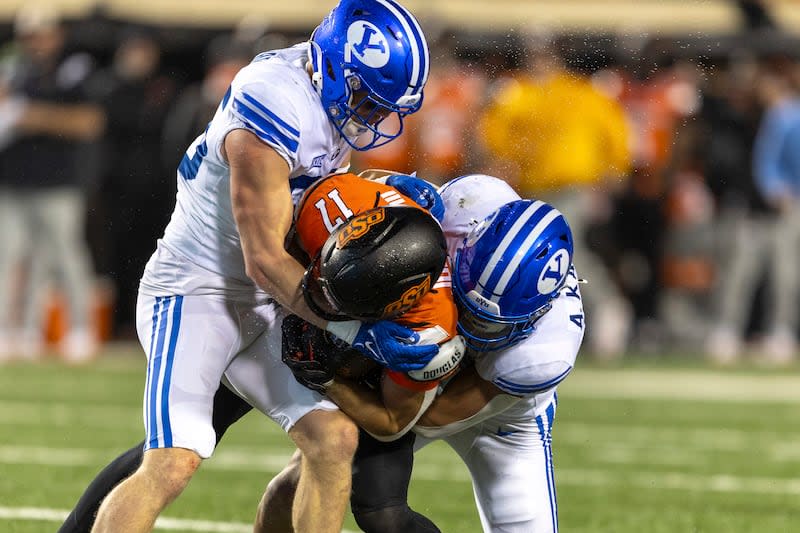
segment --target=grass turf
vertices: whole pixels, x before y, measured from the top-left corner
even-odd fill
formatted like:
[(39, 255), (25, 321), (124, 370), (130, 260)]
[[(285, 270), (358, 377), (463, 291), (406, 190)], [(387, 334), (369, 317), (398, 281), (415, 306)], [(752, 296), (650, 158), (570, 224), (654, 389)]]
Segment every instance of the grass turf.
[[(561, 531), (594, 533), (689, 532), (727, 533), (800, 531), (800, 426), (798, 368), (778, 371), (746, 366), (720, 372), (688, 359), (639, 358), (608, 369), (581, 364), (560, 388), (558, 413), (553, 435)], [(95, 473), (112, 458), (142, 438), (140, 401), (144, 372), (144, 357), (116, 352), (86, 367), (69, 367), (54, 361), (37, 364), (11, 364), (0, 368), (0, 531), (27, 533), (56, 530), (53, 513), (70, 508)], [(211, 522), (207, 525), (185, 522), (169, 525), (170, 531), (245, 531), (265, 484), (292, 453), (291, 443), (274, 423), (253, 412), (230, 430), (214, 457), (204, 466), (184, 493), (163, 515), (169, 518)], [(410, 494), (412, 506), (432, 518), (445, 533), (481, 531), (466, 469), (445, 445), (437, 443), (419, 452)], [(350, 516), (344, 528), (358, 530)]]

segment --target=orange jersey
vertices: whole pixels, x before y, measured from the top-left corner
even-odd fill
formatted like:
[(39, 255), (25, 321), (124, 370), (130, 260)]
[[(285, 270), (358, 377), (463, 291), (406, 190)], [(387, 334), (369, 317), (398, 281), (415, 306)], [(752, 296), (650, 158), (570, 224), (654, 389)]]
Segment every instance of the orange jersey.
[[(393, 187), (348, 173), (335, 175), (319, 180), (306, 191), (298, 205), (295, 216), (295, 230), (300, 245), (310, 258), (315, 257), (333, 231), (351, 217), (355, 215), (378, 206), (410, 206), (422, 209), (414, 201), (400, 193)], [(427, 343), (441, 343), (450, 339), (456, 334), (457, 310), (451, 291), (451, 278), (449, 265), (445, 264), (442, 274), (429, 292), (413, 308), (393, 320), (418, 332)], [(399, 384), (411, 388), (429, 389), (435, 387), (437, 382), (415, 382), (401, 373), (388, 371), (390, 377)]]

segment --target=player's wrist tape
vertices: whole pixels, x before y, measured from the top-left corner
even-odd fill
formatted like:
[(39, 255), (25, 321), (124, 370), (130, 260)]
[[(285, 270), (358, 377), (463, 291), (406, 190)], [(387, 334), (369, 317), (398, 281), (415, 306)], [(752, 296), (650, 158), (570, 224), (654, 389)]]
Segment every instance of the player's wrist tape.
[(323, 392), (326, 392), (329, 387), (333, 385), (335, 379), (333, 376), (332, 378), (325, 382), (320, 384), (320, 386)]
[(357, 320), (351, 320), (349, 321), (344, 321), (328, 322), (325, 328), (328, 332), (347, 343), (351, 345), (355, 339), (362, 325), (362, 322)]

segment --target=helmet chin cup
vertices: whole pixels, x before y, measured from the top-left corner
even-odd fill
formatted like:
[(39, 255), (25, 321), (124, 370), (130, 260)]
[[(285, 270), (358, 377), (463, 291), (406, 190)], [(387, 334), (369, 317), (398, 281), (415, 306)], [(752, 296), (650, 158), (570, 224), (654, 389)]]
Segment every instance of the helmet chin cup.
[(315, 71), (312, 75), (312, 84), (313, 84), (316, 89), (317, 87), (320, 91), (321, 90), (323, 83), (323, 78), (321, 74)]
[(345, 123), (342, 127), (342, 132), (346, 137), (351, 138), (356, 138), (370, 130), (356, 119), (350, 118)]

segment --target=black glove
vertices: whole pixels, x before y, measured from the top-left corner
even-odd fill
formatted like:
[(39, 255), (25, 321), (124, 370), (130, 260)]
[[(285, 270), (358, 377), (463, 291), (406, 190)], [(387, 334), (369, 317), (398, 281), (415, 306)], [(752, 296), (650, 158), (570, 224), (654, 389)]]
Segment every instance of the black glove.
[(283, 320), (282, 327), (282, 360), (292, 371), (296, 380), (306, 387), (324, 395), (326, 389), (333, 381), (337, 361), (336, 354), (338, 348), (330, 339), (326, 332), (295, 315), (290, 315)]

